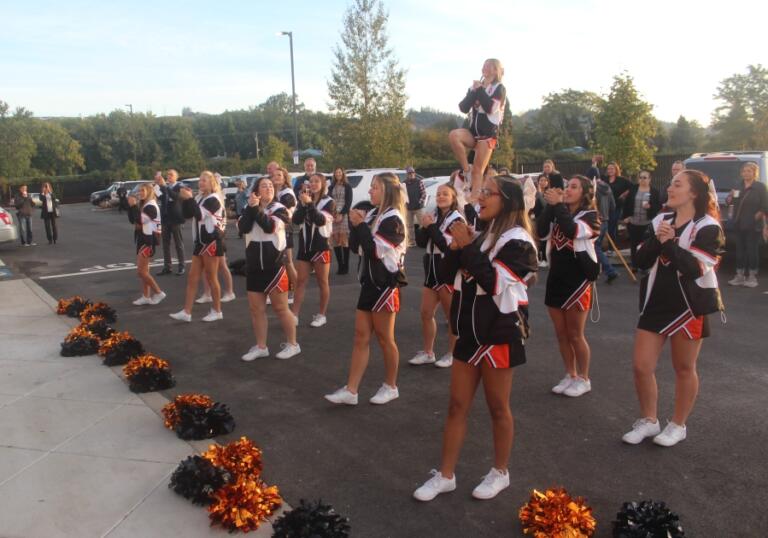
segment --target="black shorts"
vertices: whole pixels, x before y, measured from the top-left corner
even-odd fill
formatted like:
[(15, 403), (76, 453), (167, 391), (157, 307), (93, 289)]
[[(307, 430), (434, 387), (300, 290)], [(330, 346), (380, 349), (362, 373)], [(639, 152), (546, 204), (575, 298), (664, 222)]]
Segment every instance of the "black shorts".
[(391, 312), (395, 313), (399, 312), (400, 306), (400, 297), (399, 288), (393, 287), (378, 288), (374, 286), (364, 284), (361, 289), (357, 306), (357, 310), (372, 312)]
[(679, 332), (685, 335), (688, 339), (693, 340), (701, 339), (710, 336), (710, 327), (707, 315), (695, 317), (691, 312), (687, 312), (676, 317), (672, 316), (663, 316), (651, 314), (642, 314), (639, 319), (637, 328), (665, 336), (671, 336)]
[(458, 360), (475, 366), (479, 366), (484, 362), (493, 368), (511, 368), (526, 363), (525, 348), (523, 340), (518, 340), (502, 344), (484, 345), (479, 345), (473, 340), (468, 338), (464, 339), (459, 338), (456, 342), (453, 352), (453, 357)]
[(330, 250), (322, 250), (324, 251), (312, 252), (299, 252), (296, 258), (297, 260), (304, 261), (310, 263), (319, 262), (325, 264), (331, 264), (331, 259)]
[(221, 257), (224, 255), (224, 251), (221, 239), (217, 239), (205, 244), (197, 241), (194, 245), (193, 256), (210, 256)]
[(153, 258), (155, 254), (155, 242), (153, 236), (146, 236), (142, 234), (137, 236), (136, 247), (136, 253), (142, 257), (147, 258)]
[(255, 292), (269, 294), (274, 291), (285, 292), (289, 290), (289, 283), (286, 268), (282, 265), (278, 265), (271, 270), (262, 270), (252, 271), (248, 270), (246, 276), (246, 286), (248, 292)]

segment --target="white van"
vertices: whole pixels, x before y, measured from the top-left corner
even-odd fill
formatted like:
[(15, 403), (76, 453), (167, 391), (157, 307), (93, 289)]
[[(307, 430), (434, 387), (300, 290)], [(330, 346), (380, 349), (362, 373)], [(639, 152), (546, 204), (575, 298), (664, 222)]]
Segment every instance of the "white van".
[(390, 172), (398, 176), (401, 182), (405, 182), (407, 176), (405, 169), (383, 168), (378, 169), (354, 169), (346, 170), (347, 179), (353, 190), (353, 197), (352, 206), (360, 202), (369, 200), (369, 191), (372, 179), (376, 175), (386, 172)]
[(720, 151), (722, 152), (699, 153), (694, 154), (684, 161), (684, 167), (701, 171), (709, 176), (713, 181), (716, 189), (722, 217), (726, 217), (725, 199), (732, 190), (737, 188), (741, 181), (740, 170), (742, 165), (746, 162), (755, 162), (759, 168), (759, 181), (765, 184), (768, 183), (768, 151)]

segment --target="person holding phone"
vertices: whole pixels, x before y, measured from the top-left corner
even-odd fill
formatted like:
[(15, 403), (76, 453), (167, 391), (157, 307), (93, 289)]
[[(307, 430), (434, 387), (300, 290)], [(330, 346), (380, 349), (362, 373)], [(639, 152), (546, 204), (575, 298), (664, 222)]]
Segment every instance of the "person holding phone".
[(768, 214), (768, 193), (765, 185), (759, 181), (759, 166), (753, 162), (748, 162), (743, 164), (740, 171), (742, 180), (736, 189), (732, 190), (726, 199), (726, 204), (732, 207), (733, 214), (728, 223), (732, 229), (735, 242), (736, 276), (728, 282), (730, 286), (758, 287), (757, 277), (759, 262), (759, 251), (761, 236), (768, 241), (768, 225), (766, 225), (766, 214)]
[(631, 263), (633, 271), (638, 271), (636, 256), (637, 248), (647, 237), (649, 230), (649, 225), (661, 208), (660, 196), (658, 190), (651, 185), (651, 173), (647, 170), (641, 170), (638, 176), (638, 183), (631, 186), (623, 212), (623, 221), (626, 225), (630, 243)]

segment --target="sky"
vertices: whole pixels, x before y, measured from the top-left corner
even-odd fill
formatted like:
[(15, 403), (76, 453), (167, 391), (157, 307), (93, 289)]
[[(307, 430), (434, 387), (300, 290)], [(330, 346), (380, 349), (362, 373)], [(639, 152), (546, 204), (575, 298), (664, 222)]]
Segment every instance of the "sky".
[[(351, 0), (291, 0), (147, 1), (115, 2), (71, 0), (67, 2), (0, 0), (0, 100), (29, 109), (37, 116), (85, 116), (119, 109), (178, 116), (184, 106), (198, 112), (215, 113), (258, 105), (271, 95), (291, 91), (289, 41), (280, 31), (293, 31), (297, 98), (309, 109), (328, 110), (327, 84), (333, 64), (333, 48), (339, 43), (343, 17)], [(513, 114), (541, 106), (545, 95), (568, 88), (608, 94), (614, 75), (627, 72), (660, 120), (674, 121), (681, 115), (707, 126), (718, 103), (712, 98), (720, 81), (757, 63), (768, 64), (768, 46), (763, 25), (749, 26), (750, 21), (768, 21), (768, 1), (732, 0), (726, 4), (684, 0), (629, 2), (618, 0), (531, 1), (387, 0), (389, 44), (407, 75), (408, 108), (428, 107), (458, 113), (457, 105), (473, 79), (479, 78), (484, 59), (498, 57), (505, 66), (505, 83)]]

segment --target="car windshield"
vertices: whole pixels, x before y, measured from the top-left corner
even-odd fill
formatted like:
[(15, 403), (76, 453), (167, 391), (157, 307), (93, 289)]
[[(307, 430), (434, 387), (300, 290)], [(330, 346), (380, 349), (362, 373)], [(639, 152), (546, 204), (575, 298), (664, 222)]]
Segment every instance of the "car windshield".
[(718, 192), (727, 192), (737, 188), (741, 181), (740, 169), (744, 162), (737, 160), (704, 160), (700, 161), (687, 162), (686, 167), (693, 169), (698, 170), (708, 175), (713, 181)]
[(347, 180), (349, 184), (350, 184), (352, 188), (356, 188), (360, 183), (363, 177), (362, 175), (354, 175), (350, 176), (347, 176)]

